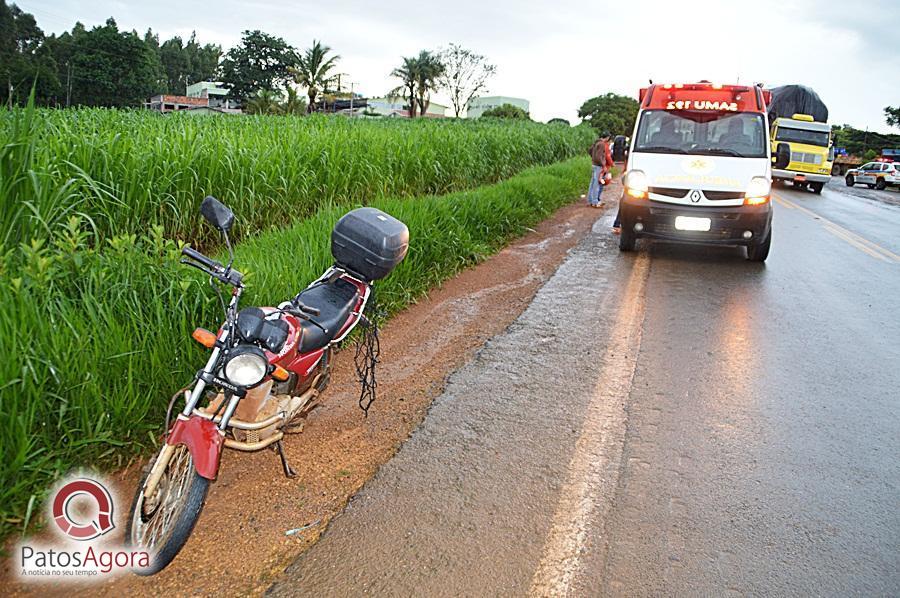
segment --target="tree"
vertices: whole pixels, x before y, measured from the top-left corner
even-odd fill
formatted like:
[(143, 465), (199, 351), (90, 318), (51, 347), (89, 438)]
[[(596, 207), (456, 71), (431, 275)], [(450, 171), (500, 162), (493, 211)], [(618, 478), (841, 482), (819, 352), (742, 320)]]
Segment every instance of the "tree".
[(415, 118), (416, 114), (416, 94), (417, 74), (416, 57), (402, 57), (403, 64), (400, 67), (396, 68), (391, 72), (391, 76), (402, 80), (402, 84), (387, 94), (390, 97), (404, 97), (408, 101), (410, 118)]
[(608, 93), (590, 99), (583, 103), (578, 112), (579, 118), (588, 123), (600, 132), (608, 132), (614, 135), (630, 135), (633, 130), (639, 107), (639, 103), (632, 98), (612, 93)]
[(148, 29), (144, 37), (144, 42), (151, 55), (151, 60), (153, 64), (155, 84), (155, 87), (151, 95), (168, 92), (167, 76), (160, 57), (161, 53), (158, 35), (153, 33), (152, 29)]
[(420, 53), (415, 62), (416, 66), (415, 73), (416, 77), (416, 93), (419, 112), (420, 116), (425, 116), (430, 102), (430, 95), (437, 87), (439, 78), (444, 71), (444, 67), (440, 60), (439, 56), (423, 49)]
[(296, 83), (307, 89), (308, 103), (308, 111), (313, 112), (316, 98), (334, 78), (330, 73), (336, 66), (340, 56), (336, 55), (328, 56), (331, 51), (330, 47), (324, 45), (319, 41), (313, 40), (313, 45), (305, 50), (302, 56), (300, 56), (295, 66), (290, 69)]
[(549, 120), (547, 124), (561, 125), (570, 126), (570, 124), (568, 120), (561, 118), (553, 118)]
[(185, 94), (187, 86), (200, 81), (206, 81), (214, 79), (221, 54), (221, 47), (213, 44), (200, 45), (196, 40), (196, 36), (193, 32), (186, 45), (181, 37), (177, 36), (165, 41), (159, 48), (160, 59), (166, 75), (168, 93)]
[(490, 117), (507, 119), (530, 120), (530, 115), (523, 108), (507, 103), (483, 112), (482, 117)]
[(437, 88), (438, 80), (444, 71), (444, 67), (438, 55), (426, 50), (422, 50), (417, 57), (402, 57), (403, 64), (392, 71), (391, 76), (401, 79), (402, 84), (389, 93), (389, 97), (403, 97), (409, 101), (409, 116), (414, 119), (417, 113), (421, 116), (425, 116), (430, 102), (430, 94)]
[(439, 86), (447, 91), (457, 119), (475, 96), (480, 95), (487, 91), (487, 83), (489, 78), (496, 74), (496, 66), (487, 62), (484, 56), (464, 48), (452, 42), (448, 48), (441, 51), (439, 59), (444, 68), (438, 80)]
[(888, 126), (900, 128), (900, 106), (894, 107), (888, 106), (884, 108), (885, 119)]
[(186, 83), (185, 76), (189, 68), (188, 57), (184, 49), (182, 39), (177, 36), (163, 42), (159, 50), (161, 63), (164, 69), (167, 82), (167, 92), (177, 94), (181, 94), (186, 93)]
[(244, 104), (244, 111), (249, 114), (261, 114), (265, 115), (278, 114), (282, 114), (282, 107), (279, 102), (279, 94), (273, 90), (261, 89), (256, 94)]
[(21, 10), (14, 4), (7, 6), (4, 0), (0, 0), (0, 99), (3, 103), (24, 102), (30, 94), (31, 88), (35, 86), (36, 102), (47, 102), (60, 91), (56, 63), (50, 51), (44, 44), (45, 37), (32, 15)]
[(273, 91), (282, 87), (292, 78), (288, 67), (298, 61), (294, 48), (287, 44), (282, 38), (270, 35), (258, 30), (243, 32), (241, 43), (227, 52), (220, 67), (222, 81), (230, 90), (231, 95), (243, 102), (249, 99), (260, 90)]
[(60, 69), (60, 78), (67, 82), (71, 93), (71, 103), (95, 106), (123, 107), (140, 105), (159, 90), (161, 68), (154, 52), (136, 32), (120, 32), (114, 20), (109, 18), (104, 25), (88, 30), (78, 22), (70, 34), (66, 33), (54, 40), (48, 40)]
[(286, 90), (287, 94), (287, 99), (281, 107), (282, 113), (289, 115), (295, 115), (299, 116), (305, 114), (307, 111), (307, 103), (303, 98), (299, 96), (298, 91), (289, 85)]
[(834, 143), (835, 147), (844, 148), (851, 155), (861, 156), (871, 149), (879, 149), (900, 146), (900, 134), (886, 134), (853, 128), (848, 124), (832, 126)]

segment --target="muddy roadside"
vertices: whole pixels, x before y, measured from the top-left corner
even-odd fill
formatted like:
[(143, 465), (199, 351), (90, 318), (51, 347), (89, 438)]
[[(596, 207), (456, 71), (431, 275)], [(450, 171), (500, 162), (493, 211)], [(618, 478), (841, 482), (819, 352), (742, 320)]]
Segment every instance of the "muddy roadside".
[[(9, 559), (3, 560), (2, 593), (83, 593), (93, 595), (166, 595), (260, 594), (283, 568), (316, 541), (331, 519), (421, 423), (432, 400), (442, 392), (447, 377), (467, 361), (485, 341), (507, 328), (527, 306), (540, 286), (550, 277), (577, 241), (586, 234), (602, 212), (577, 201), (558, 210), (531, 232), (481, 264), (456, 276), (392, 319), (382, 331), (377, 400), (366, 420), (357, 406), (359, 388), (350, 350), (338, 354), (330, 387), (302, 433), (286, 438), (285, 449), (297, 478), (284, 478), (277, 455), (270, 451), (248, 454), (225, 451), (218, 480), (211, 488), (204, 511), (190, 540), (175, 561), (165, 570), (152, 578), (125, 576), (100, 585), (52, 587), (44, 585), (26, 586), (12, 582)], [(130, 499), (137, 480), (136, 468), (120, 473), (114, 480), (120, 501)], [(607, 192), (611, 196), (618, 191), (616, 182)]]

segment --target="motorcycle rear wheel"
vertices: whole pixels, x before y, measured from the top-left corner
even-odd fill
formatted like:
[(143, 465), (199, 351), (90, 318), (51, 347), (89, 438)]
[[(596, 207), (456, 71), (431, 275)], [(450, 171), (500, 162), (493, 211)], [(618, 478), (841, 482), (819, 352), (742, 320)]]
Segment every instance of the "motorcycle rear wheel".
[(199, 518), (211, 481), (197, 474), (189, 451), (185, 445), (178, 445), (172, 455), (153, 496), (148, 501), (144, 496), (144, 489), (149, 477), (150, 466), (143, 475), (133, 501), (126, 531), (126, 543), (131, 546), (144, 548), (152, 554), (150, 567), (135, 570), (136, 574), (148, 576), (157, 573), (166, 567), (177, 555), (188, 539)]

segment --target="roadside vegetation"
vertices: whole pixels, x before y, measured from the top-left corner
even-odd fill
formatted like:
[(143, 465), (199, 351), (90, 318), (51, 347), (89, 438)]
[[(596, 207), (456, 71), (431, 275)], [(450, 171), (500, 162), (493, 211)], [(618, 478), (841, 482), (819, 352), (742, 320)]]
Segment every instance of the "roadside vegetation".
[(248, 273), (247, 305), (274, 303), (297, 292), (330, 264), (329, 235), (332, 225), (351, 205), (375, 205), (406, 221), (413, 235), (409, 258), (378, 290), (380, 303), (394, 312), (462, 268), (485, 257), (578, 193), (587, 166), (584, 158), (542, 167), (583, 153), (593, 135), (587, 127), (564, 128), (527, 122), (369, 121), (319, 116), (195, 117), (95, 109), (62, 110), (0, 110), (0, 350), (0, 441), (5, 453), (0, 468), (0, 537), (35, 520), (45, 491), (55, 477), (77, 466), (119, 467), (146, 453), (157, 443), (168, 398), (190, 378), (205, 357), (188, 335), (195, 326), (215, 327), (221, 317), (214, 295), (198, 274), (178, 265), (179, 248), (187, 241), (216, 252), (215, 239), (196, 211), (202, 197), (212, 193), (233, 207), (238, 217), (238, 268)]
[(154, 226), (161, 226), (165, 237), (207, 242), (213, 238), (195, 216), (198, 199), (212, 193), (244, 215), (236, 234), (243, 236), (304, 219), (324, 204), (362, 204), (385, 197), (408, 197), (452, 192), (503, 180), (529, 166), (552, 163), (583, 152), (590, 141), (586, 128), (550, 127), (529, 122), (511, 123), (427, 119), (369, 120), (324, 116), (194, 117), (182, 114), (163, 116), (146, 111), (120, 111), (104, 109), (38, 110), (0, 110), (0, 244), (7, 247), (46, 236), (76, 215), (83, 220), (83, 228), (96, 245), (116, 235), (144, 233)]

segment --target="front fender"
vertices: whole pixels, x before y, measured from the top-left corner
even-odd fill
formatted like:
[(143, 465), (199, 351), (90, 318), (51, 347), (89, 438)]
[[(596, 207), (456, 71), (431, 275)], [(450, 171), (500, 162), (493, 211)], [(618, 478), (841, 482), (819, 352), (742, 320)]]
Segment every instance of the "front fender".
[(211, 420), (195, 415), (188, 417), (179, 415), (168, 436), (167, 444), (174, 446), (184, 444), (188, 449), (192, 457), (195, 469), (199, 475), (207, 479), (214, 480), (217, 475), (224, 439), (224, 435)]

